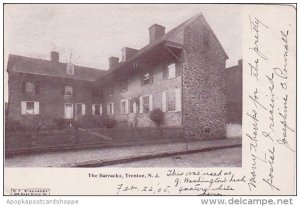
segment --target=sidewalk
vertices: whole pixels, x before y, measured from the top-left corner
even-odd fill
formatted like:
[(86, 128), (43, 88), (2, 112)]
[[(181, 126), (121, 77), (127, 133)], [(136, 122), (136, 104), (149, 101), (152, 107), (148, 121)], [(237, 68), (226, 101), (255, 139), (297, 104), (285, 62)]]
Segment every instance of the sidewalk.
[(133, 161), (164, 157), (200, 152), (204, 152), (213, 150), (237, 147), (240, 147), (242, 142), (242, 138), (235, 138), (231, 139), (214, 140), (204, 141), (194, 141), (189, 143), (186, 149), (186, 143), (178, 143), (162, 144), (138, 146), (120, 147), (96, 149), (87, 149), (68, 151), (51, 152), (45, 153), (22, 155), (14, 156), (6, 158), (5, 163), (5, 167), (98, 167), (129, 162)]

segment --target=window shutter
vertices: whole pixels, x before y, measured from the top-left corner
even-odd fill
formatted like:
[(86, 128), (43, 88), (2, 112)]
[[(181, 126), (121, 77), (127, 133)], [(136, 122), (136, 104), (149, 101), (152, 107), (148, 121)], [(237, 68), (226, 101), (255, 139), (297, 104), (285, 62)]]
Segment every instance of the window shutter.
[(25, 101), (21, 101), (21, 114), (24, 115), (26, 114), (26, 102)]
[(93, 103), (92, 108), (92, 114), (95, 115), (95, 105)]
[(143, 113), (143, 98), (144, 97), (140, 96), (140, 104), (139, 105), (140, 113)]
[(133, 102), (133, 113), (137, 113), (137, 103), (135, 102)]
[(114, 114), (114, 103), (110, 103), (112, 104), (112, 109), (111, 114)]
[(126, 114), (130, 113), (129, 112), (129, 99), (126, 99)]
[(86, 113), (86, 109), (85, 104), (82, 104), (82, 115), (85, 115)]
[(162, 94), (162, 111), (165, 112), (167, 111), (167, 107), (166, 96), (166, 91), (163, 91)]
[(153, 82), (153, 72), (149, 72), (149, 83), (152, 84)]
[(34, 114), (39, 114), (39, 102), (34, 102)]
[(102, 105), (100, 103), (100, 115), (102, 115)]
[(175, 89), (175, 93), (176, 97), (175, 95), (176, 103), (176, 111), (181, 111), (182, 104), (180, 103), (182, 102), (181, 95), (181, 89)]
[(180, 76), (181, 75), (182, 65), (181, 63), (177, 63), (175, 64), (176, 70), (176, 76)]
[(153, 97), (151, 93), (149, 96), (149, 110), (152, 111), (153, 109)]

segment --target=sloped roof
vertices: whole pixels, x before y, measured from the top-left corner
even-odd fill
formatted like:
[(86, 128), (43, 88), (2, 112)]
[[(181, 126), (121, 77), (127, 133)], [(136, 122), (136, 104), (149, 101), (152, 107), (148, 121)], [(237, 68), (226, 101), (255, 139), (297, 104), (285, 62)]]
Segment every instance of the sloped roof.
[(184, 41), (184, 30), (186, 26), (187, 26), (195, 20), (200, 17), (202, 17), (205, 23), (212, 32), (213, 36), (220, 46), (221, 50), (228, 59), (228, 56), (224, 49), (215, 35), (213, 31), (208, 24), (205, 19), (202, 13), (200, 12), (171, 30), (168, 32), (163, 36), (148, 44), (138, 51), (137, 53), (127, 60), (123, 62), (120, 62), (119, 65), (114, 68), (107, 71), (105, 75), (100, 78), (103, 78), (116, 70), (120, 69), (129, 63), (137, 59), (142, 55), (151, 50), (155, 49), (156, 47), (165, 43), (170, 43), (176, 45), (181, 45), (181, 47), (183, 47)]
[(47, 60), (28, 57), (21, 56), (10, 54), (9, 56), (7, 70), (9, 72), (16, 72), (29, 74), (33, 74), (45, 76), (59, 77), (63, 78), (88, 81), (93, 81), (99, 78), (104, 75), (105, 71), (93, 68), (86, 67), (74, 65), (74, 75), (70, 74), (67, 74), (67, 63), (54, 62)]

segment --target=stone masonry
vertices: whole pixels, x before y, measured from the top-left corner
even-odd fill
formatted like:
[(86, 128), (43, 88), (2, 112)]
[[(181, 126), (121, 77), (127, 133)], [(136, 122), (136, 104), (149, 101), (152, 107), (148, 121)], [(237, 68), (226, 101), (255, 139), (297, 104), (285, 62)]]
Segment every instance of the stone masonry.
[(183, 110), (183, 121), (182, 119), (185, 137), (190, 138), (210, 139), (219, 138), (225, 138), (226, 133), (225, 104), (225, 81), (224, 77), (226, 57), (217, 41), (214, 35), (201, 15), (194, 21), (186, 27), (184, 34), (184, 44), (185, 48), (182, 80)]

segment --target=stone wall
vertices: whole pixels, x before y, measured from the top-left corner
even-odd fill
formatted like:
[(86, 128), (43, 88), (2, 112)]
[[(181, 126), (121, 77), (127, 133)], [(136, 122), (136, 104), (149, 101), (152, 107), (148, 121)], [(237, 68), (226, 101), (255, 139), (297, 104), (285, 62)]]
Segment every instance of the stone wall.
[(184, 45), (185, 49), (184, 56), (182, 89), (183, 101), (182, 105), (183, 109), (183, 122), (184, 134), (186, 138), (211, 139), (226, 138), (226, 116), (225, 103), (225, 70), (226, 56), (216, 38), (207, 24), (204, 19), (200, 16), (184, 29)]
[[(144, 85), (141, 85), (141, 77), (142, 71), (133, 74), (129, 74), (127, 78), (128, 82), (128, 89), (124, 92), (120, 91), (120, 83), (116, 80), (115, 80), (104, 88), (103, 97), (103, 111), (105, 115), (107, 112), (107, 104), (113, 101), (114, 105), (114, 114), (121, 114), (121, 100), (125, 99), (129, 99), (141, 96), (146, 95), (152, 94), (153, 104), (153, 109), (158, 108), (162, 110), (162, 92), (178, 88), (181, 88), (181, 75), (171, 79), (163, 79), (163, 70), (168, 68), (167, 67), (168, 64), (166, 60), (165, 62), (158, 62), (153, 65), (149, 65), (149, 68), (145, 68), (146, 71), (151, 71), (153, 74), (153, 83)], [(162, 126), (181, 126), (182, 112), (178, 111), (179, 112), (165, 112), (165, 120)], [(155, 127), (154, 123), (149, 117), (149, 113), (141, 114), (138, 107), (138, 111), (137, 115), (138, 119), (137, 126), (140, 127)], [(109, 96), (107, 91), (110, 86), (114, 86), (114, 95)]]

